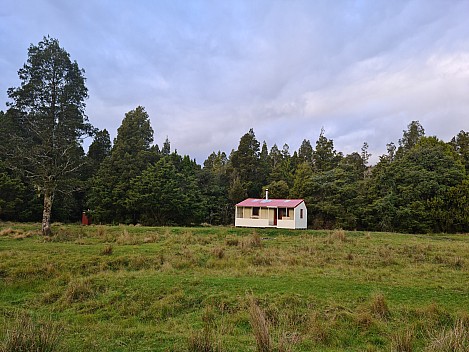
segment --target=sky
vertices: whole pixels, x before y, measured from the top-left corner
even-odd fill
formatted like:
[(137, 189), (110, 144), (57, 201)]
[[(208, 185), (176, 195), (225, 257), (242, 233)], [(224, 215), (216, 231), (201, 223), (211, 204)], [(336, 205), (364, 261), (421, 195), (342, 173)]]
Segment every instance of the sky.
[(58, 39), (61, 45), (85, 72), (88, 94), (86, 113), (92, 125), (100, 129), (106, 128), (114, 139), (125, 113), (141, 105), (149, 113), (156, 143), (161, 146), (167, 137), (179, 154), (187, 154), (202, 164), (211, 152), (221, 150), (227, 153), (236, 148), (242, 135), (252, 127), (260, 143), (265, 140), (270, 150), (274, 143), (281, 147), (287, 142), (292, 154), (306, 138), (314, 145), (322, 128), (337, 150), (347, 154), (358, 150), (367, 142), (374, 162), (386, 151), (386, 143), (396, 143), (411, 121), (418, 119), (427, 134), (448, 141), (461, 130), (469, 131), (469, 0), (391, 0), (348, 1), (296, 0), (132, 0), (3, 0), (0, 10), (0, 110), (6, 110), (7, 89), (21, 85), (16, 71), (27, 61), (27, 48), (47, 35)]

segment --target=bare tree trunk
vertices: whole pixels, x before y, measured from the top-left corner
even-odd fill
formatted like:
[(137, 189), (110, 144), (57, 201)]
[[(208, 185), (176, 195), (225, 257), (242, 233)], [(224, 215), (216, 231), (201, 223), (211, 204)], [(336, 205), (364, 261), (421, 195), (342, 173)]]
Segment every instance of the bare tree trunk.
[(51, 190), (46, 190), (44, 196), (43, 218), (42, 221), (42, 234), (45, 236), (49, 236), (51, 233), (51, 227), (50, 223), (53, 197)]

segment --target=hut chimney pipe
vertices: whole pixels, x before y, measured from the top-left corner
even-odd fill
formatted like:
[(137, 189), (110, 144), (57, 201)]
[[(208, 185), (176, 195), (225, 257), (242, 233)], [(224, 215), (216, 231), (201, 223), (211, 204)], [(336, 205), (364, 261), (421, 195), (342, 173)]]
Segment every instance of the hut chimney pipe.
[(269, 199), (268, 196), (268, 189), (266, 189), (265, 192), (265, 199), (268, 200)]

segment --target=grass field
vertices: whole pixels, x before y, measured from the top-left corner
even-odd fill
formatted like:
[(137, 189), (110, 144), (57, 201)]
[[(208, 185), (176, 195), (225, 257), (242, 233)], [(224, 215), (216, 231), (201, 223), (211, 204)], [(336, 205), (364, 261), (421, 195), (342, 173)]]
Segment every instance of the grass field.
[(56, 346), (56, 351), (389, 351), (469, 351), (469, 235), (416, 235), (335, 231), (300, 231), (214, 227), (200, 228), (54, 225), (55, 237), (43, 238), (38, 231), (41, 225), (2, 223), (0, 229), (0, 351), (12, 351), (11, 345), (34, 338), (37, 344)]

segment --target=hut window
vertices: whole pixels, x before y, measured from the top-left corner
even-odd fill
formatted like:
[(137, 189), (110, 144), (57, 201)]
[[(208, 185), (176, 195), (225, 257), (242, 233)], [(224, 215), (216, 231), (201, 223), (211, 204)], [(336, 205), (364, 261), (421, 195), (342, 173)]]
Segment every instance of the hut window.
[(300, 209), (300, 219), (303, 219), (303, 209)]
[(252, 215), (255, 216), (259, 216), (260, 208), (258, 207), (253, 207), (252, 210)]

